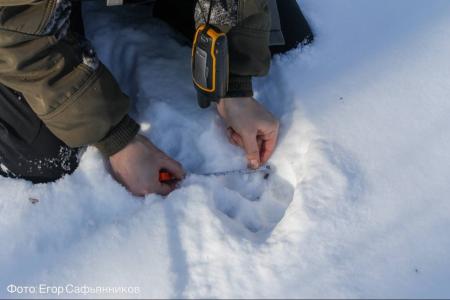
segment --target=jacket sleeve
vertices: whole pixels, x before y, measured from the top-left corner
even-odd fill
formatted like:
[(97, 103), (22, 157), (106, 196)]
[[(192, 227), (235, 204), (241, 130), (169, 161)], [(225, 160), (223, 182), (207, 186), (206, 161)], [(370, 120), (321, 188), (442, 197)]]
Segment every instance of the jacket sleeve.
[(0, 83), (22, 93), (32, 109), (55, 135), (71, 147), (94, 144), (106, 155), (111, 155), (123, 148), (137, 133), (139, 126), (128, 115), (129, 100), (121, 91), (110, 72), (97, 60), (95, 53), (86, 41), (67, 32), (69, 23), (70, 9), (70, 0), (0, 0)]
[[(220, 1), (213, 1), (213, 10), (211, 16), (211, 23), (227, 33), (229, 45), (230, 65), (229, 97), (245, 96), (249, 96), (253, 94), (251, 80), (252, 76), (263, 76), (268, 73), (270, 66), (271, 56), (269, 48), (269, 43), (271, 24), (268, 0), (224, 0)], [(209, 9), (210, 0), (200, 0), (196, 9), (196, 21), (197, 25), (204, 23)]]
[(0, 0), (0, 6), (9, 6), (26, 5), (30, 5), (35, 4), (41, 2), (43, 2), (43, 0)]

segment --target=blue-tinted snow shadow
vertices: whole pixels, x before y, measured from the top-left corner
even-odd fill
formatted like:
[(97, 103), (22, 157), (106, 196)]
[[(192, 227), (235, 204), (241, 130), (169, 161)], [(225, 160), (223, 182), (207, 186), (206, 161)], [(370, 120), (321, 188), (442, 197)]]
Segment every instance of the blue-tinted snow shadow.
[(184, 294), (183, 294), (188, 284), (189, 269), (188, 267), (186, 253), (181, 243), (182, 238), (180, 234), (179, 227), (180, 225), (177, 219), (177, 216), (172, 206), (174, 202), (167, 202), (165, 206), (164, 205), (164, 210), (168, 235), (167, 239), (168, 243), (169, 254), (171, 258), (171, 265), (173, 274), (176, 276), (174, 286), (174, 292), (177, 292), (172, 298), (179, 299), (185, 298)]
[[(315, 37), (313, 44), (303, 49), (292, 50), (286, 54), (277, 56), (273, 61), (273, 66), (269, 77), (258, 80), (257, 86), (261, 93), (261, 100), (276, 112), (280, 110), (279, 106), (291, 109), (293, 100), (300, 98), (301, 108), (312, 118), (319, 116), (345, 98), (345, 91), (339, 95), (324, 99), (316, 99), (318, 94), (323, 95), (323, 92), (334, 88), (336, 81), (346, 83), (347, 79), (351, 80), (355, 73), (369, 84), (376, 76), (382, 76), (390, 70), (379, 69), (378, 62), (382, 62), (399, 53), (409, 51), (409, 44), (433, 31), (433, 26), (446, 18), (450, 9), (450, 2), (443, 0), (428, 2), (420, 0), (405, 0), (391, 1), (387, 0), (373, 1), (367, 0), (363, 1), (347, 0), (339, 1), (325, 0), (321, 1), (299, 0), (300, 5), (313, 30)], [(290, 96), (286, 98), (271, 94), (266, 96), (267, 91), (266, 84), (275, 78), (287, 90), (283, 94)], [(278, 101), (269, 101), (266, 97), (277, 97)], [(422, 9), (410, 9), (417, 5)]]

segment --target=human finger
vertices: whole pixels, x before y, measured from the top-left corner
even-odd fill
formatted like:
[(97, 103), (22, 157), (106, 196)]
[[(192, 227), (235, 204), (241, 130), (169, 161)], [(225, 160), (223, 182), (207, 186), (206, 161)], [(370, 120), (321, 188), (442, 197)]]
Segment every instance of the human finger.
[(257, 169), (260, 165), (260, 152), (258, 146), (256, 133), (254, 134), (246, 134), (241, 136), (245, 152), (246, 152), (246, 156), (249, 163), (249, 167), (253, 169)]
[(166, 158), (162, 164), (162, 169), (164, 169), (170, 172), (173, 176), (179, 180), (181, 180), (185, 178), (186, 174), (184, 170), (182, 165), (178, 162), (170, 158)]
[(275, 130), (262, 136), (261, 135), (262, 142), (263, 141), (261, 149), (261, 160), (262, 164), (266, 163), (272, 155), (276, 147), (277, 142), (278, 138), (278, 131), (277, 129)]

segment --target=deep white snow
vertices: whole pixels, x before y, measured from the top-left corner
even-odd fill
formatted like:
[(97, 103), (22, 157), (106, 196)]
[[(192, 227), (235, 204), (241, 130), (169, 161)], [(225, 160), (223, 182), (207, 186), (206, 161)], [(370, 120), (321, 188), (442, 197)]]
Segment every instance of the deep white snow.
[[(139, 287), (139, 294), (93, 293), (89, 297), (368, 297), (450, 298), (450, 137), (450, 1), (401, 0), (325, 1), (301, 0), (301, 6), (317, 34), (313, 45), (274, 59), (270, 76), (256, 80), (257, 98), (281, 119), (282, 128), (279, 146), (271, 162), (276, 171), (268, 180), (247, 175), (230, 178), (206, 178), (191, 174), (180, 188), (166, 198), (152, 195), (143, 200), (132, 196), (107, 173), (97, 149), (88, 148), (76, 173), (52, 184), (34, 186), (21, 180), (0, 179), (0, 297), (53, 297), (51, 293), (9, 294), (6, 287), (11, 284), (18, 286), (62, 286)], [(154, 143), (178, 160), (193, 174), (245, 167), (242, 151), (227, 143), (223, 125), (213, 109), (202, 110), (197, 107), (190, 77), (190, 50), (170, 28), (160, 21), (149, 19), (143, 9), (101, 9), (91, 5), (85, 9), (87, 31), (100, 56), (135, 102), (134, 114)], [(84, 295), (64, 294), (67, 298)], [(29, 198), (40, 200), (33, 205)]]

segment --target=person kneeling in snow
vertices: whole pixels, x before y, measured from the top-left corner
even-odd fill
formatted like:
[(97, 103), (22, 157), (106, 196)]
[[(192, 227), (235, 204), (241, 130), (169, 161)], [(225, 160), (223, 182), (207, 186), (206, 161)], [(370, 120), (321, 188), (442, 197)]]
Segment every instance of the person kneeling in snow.
[[(82, 146), (93, 145), (109, 160), (114, 177), (135, 195), (144, 195), (152, 193), (169, 194), (175, 187), (159, 182), (159, 172), (164, 168), (181, 180), (185, 175), (182, 165), (169, 157), (139, 133), (139, 125), (128, 115), (129, 99), (121, 91), (113, 76), (98, 59), (90, 45), (83, 37), (83, 33), (79, 3), (66, 0), (0, 0), (0, 175), (25, 179), (37, 183), (50, 182), (74, 171), (78, 165), (78, 155)], [(224, 30), (229, 38), (230, 72), (229, 90), (226, 97), (218, 102), (217, 111), (228, 126), (230, 141), (244, 148), (250, 168), (257, 168), (268, 160), (275, 148), (278, 134), (278, 120), (253, 98), (252, 77), (265, 75), (269, 70), (271, 54), (282, 52), (297, 46), (301, 42), (312, 39), (312, 34), (295, 1), (291, 0), (272, 1), (268, 0), (182, 0), (160, 0), (153, 3), (155, 16), (167, 21), (192, 39), (194, 28), (194, 18), (198, 26), (202, 21), (202, 8), (208, 9), (212, 2), (211, 24)], [(272, 39), (273, 44), (286, 44), (269, 48)]]

